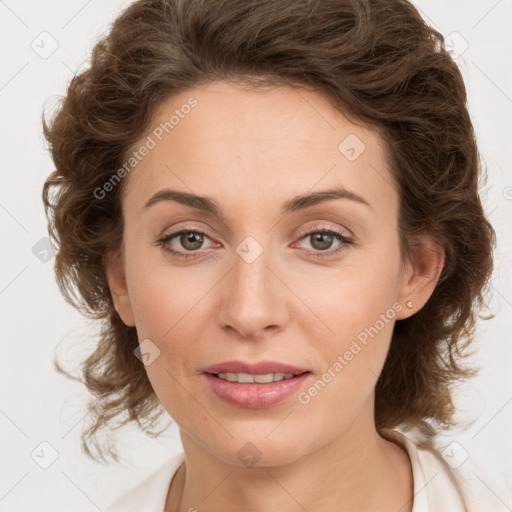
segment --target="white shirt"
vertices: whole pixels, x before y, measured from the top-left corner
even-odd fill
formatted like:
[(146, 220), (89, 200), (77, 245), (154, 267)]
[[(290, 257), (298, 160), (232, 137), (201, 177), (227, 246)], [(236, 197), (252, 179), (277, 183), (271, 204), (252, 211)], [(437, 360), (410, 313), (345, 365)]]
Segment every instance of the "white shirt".
[[(434, 448), (423, 448), (416, 444), (411, 437), (396, 430), (388, 431), (406, 449), (411, 462), (414, 486), (413, 512), (510, 512), (512, 508), (512, 495), (505, 483), (490, 477), (488, 472), (473, 461), (465, 460), (466, 454), (460, 446), (455, 443), (441, 452)], [(169, 459), (147, 478), (111, 505), (105, 512), (163, 512), (170, 484), (175, 473), (185, 460), (185, 453), (179, 453)]]

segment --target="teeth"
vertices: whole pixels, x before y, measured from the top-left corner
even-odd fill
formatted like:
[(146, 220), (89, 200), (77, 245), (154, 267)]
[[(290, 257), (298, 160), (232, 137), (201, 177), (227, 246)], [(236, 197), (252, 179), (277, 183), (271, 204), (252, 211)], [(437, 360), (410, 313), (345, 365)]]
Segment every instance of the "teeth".
[(270, 373), (262, 375), (254, 375), (243, 373), (220, 373), (216, 375), (222, 379), (230, 382), (247, 383), (267, 383), (276, 382), (293, 378), (295, 374), (289, 373), (283, 373), (280, 372), (276, 373)]

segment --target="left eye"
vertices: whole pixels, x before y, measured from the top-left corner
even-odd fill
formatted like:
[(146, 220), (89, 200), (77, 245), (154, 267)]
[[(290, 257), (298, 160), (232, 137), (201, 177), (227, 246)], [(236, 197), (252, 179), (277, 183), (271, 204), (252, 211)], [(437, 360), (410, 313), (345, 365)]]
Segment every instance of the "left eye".
[[(323, 230), (311, 231), (300, 238), (300, 240), (309, 239), (310, 243), (314, 251), (327, 252), (331, 253), (339, 251), (347, 244), (351, 244), (352, 240), (343, 234), (335, 230), (327, 229), (321, 229)], [(332, 246), (335, 240), (338, 240), (340, 243), (337, 248), (333, 249), (332, 251), (328, 251)]]
[[(310, 231), (301, 237), (300, 240), (309, 239), (311, 245), (314, 251), (308, 251), (309, 254), (317, 258), (322, 258), (337, 253), (345, 248), (345, 246), (352, 244), (354, 241), (342, 233), (333, 229), (319, 229), (321, 230)], [(340, 242), (338, 246), (333, 249), (330, 248), (336, 239)]]
[[(200, 250), (205, 238), (210, 238), (204, 232), (186, 229), (185, 229), (165, 235), (156, 242), (165, 250), (170, 253), (173, 257), (184, 258), (196, 257)], [(353, 240), (342, 233), (332, 229), (322, 229), (310, 231), (299, 238), (300, 241), (310, 238), (313, 251), (306, 251), (314, 257), (326, 257), (344, 249), (346, 245), (352, 244)], [(178, 238), (179, 242), (184, 250), (176, 250), (170, 242), (175, 238)], [(335, 249), (329, 250), (334, 242), (337, 239), (340, 243)]]

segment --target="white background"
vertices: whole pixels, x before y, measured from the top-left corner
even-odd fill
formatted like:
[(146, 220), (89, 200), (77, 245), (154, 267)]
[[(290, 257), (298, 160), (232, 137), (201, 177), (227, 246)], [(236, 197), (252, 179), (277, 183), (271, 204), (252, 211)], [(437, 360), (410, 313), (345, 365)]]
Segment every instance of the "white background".
[[(181, 448), (175, 424), (157, 441), (129, 427), (118, 438), (124, 465), (103, 466), (90, 461), (80, 452), (80, 432), (85, 420), (87, 395), (81, 385), (66, 379), (52, 369), (56, 343), (75, 358), (88, 351), (86, 338), (93, 330), (61, 297), (53, 275), (53, 259), (43, 264), (31, 250), (47, 233), (41, 198), (42, 184), (54, 166), (44, 147), (40, 121), (44, 104), (49, 111), (77, 69), (86, 62), (95, 40), (128, 2), (90, 0), (0, 1), (1, 53), (0, 101), (2, 128), (0, 140), (2, 185), (0, 191), (1, 253), (0, 295), (1, 313), (1, 399), (0, 416), (1, 450), (0, 505), (1, 511), (92, 511), (105, 509), (113, 500), (140, 481)], [(464, 1), (424, 0), (415, 2), (428, 22), (443, 33), (456, 52), (464, 51), (457, 59), (467, 84), (470, 110), (489, 177), (484, 196), (485, 208), (498, 234), (492, 305), (496, 318), (478, 324), (478, 344), (481, 348), (474, 361), (484, 368), (478, 377), (461, 388), (457, 402), (464, 417), (476, 419), (468, 430), (450, 432), (447, 441), (456, 440), (470, 455), (494, 471), (512, 475), (512, 405), (511, 364), (512, 290), (511, 283), (512, 197), (511, 146), (512, 96), (511, 37), (512, 3), (507, 0)], [(43, 469), (30, 457), (33, 450), (48, 457), (51, 449), (38, 446), (45, 440), (58, 452), (58, 459), (47, 469)], [(52, 42), (40, 32), (47, 31), (59, 46), (50, 57), (42, 59), (31, 47), (45, 37), (47, 50)]]

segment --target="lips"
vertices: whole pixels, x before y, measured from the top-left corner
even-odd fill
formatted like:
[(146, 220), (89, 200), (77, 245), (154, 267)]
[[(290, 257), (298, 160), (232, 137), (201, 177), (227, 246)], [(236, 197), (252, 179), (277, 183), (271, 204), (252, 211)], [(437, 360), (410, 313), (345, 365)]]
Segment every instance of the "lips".
[[(279, 362), (265, 361), (254, 363), (246, 363), (238, 361), (230, 361), (210, 366), (204, 370), (204, 375), (211, 389), (217, 397), (229, 404), (234, 406), (252, 409), (266, 408), (279, 404), (300, 390), (311, 375), (310, 371), (304, 368)], [(270, 376), (274, 377), (270, 381)]]

